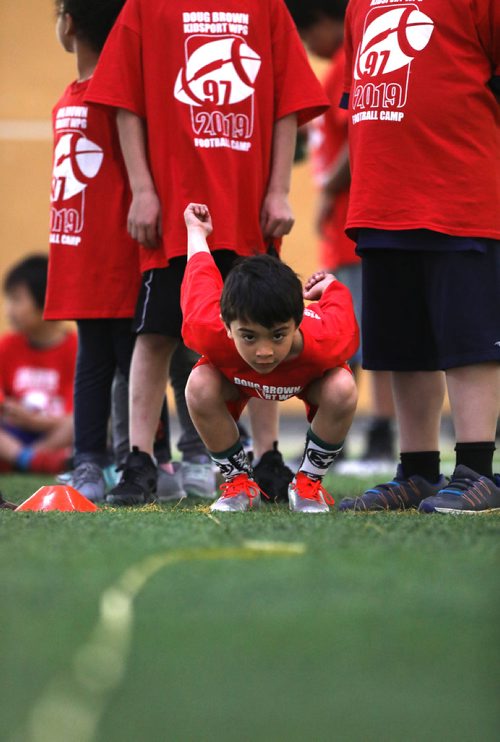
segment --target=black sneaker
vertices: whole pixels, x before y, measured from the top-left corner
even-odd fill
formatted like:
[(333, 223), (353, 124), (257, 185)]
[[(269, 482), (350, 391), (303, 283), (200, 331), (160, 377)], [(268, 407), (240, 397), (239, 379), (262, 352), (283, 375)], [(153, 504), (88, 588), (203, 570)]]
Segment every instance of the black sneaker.
[(425, 478), (415, 475), (405, 479), (402, 474), (402, 468), (400, 464), (397, 469), (396, 477), (392, 481), (377, 485), (373, 488), (366, 491), (362, 496), (355, 498), (346, 498), (339, 503), (339, 510), (344, 511), (349, 510), (360, 511), (405, 510), (417, 508), (423, 499), (436, 495), (446, 485), (448, 480), (442, 475), (436, 483), (430, 483)]
[(395, 438), (391, 420), (385, 419), (379, 419), (375, 418), (372, 422), (367, 431), (366, 442), (366, 448), (361, 457), (363, 461), (396, 461)]
[(123, 471), (120, 481), (114, 488), (110, 490), (105, 499), (107, 504), (118, 506), (128, 506), (143, 505), (156, 500), (157, 478), (157, 468), (149, 454), (141, 451), (135, 445), (129, 454), (123, 467)]
[(4, 509), (15, 510), (18, 506), (15, 504), (5, 500), (0, 492), (0, 509)]
[[(268, 497), (270, 502), (288, 502), (288, 487), (293, 479), (293, 473), (285, 464), (282, 455), (278, 449), (278, 444), (275, 440), (273, 444), (273, 449), (264, 453), (259, 462), (253, 469), (253, 479)], [(248, 458), (252, 459), (251, 453)]]
[(464, 465), (458, 465), (455, 470), (448, 485), (443, 488), (434, 496), (428, 497), (422, 501), (419, 507), (419, 512), (426, 513), (457, 514), (473, 514), (481, 512), (500, 510), (500, 475), (494, 475), (492, 479), (480, 475)]

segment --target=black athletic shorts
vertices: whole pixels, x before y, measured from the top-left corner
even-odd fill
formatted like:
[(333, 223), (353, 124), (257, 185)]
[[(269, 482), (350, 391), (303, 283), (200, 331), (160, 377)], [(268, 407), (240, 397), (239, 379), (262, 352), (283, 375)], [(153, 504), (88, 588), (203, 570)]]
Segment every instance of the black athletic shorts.
[(486, 251), (416, 251), (376, 248), (364, 250), (362, 254), (363, 291), (362, 309), (363, 367), (370, 370), (416, 371), (442, 370), (491, 361), (500, 361), (500, 243), (486, 239)]
[[(181, 285), (187, 262), (187, 256), (180, 256), (170, 260), (169, 264), (166, 268), (152, 269), (143, 274), (133, 325), (133, 330), (138, 334), (158, 334), (175, 338), (181, 338), (182, 316), (180, 304), (180, 297)], [(212, 254), (216, 264), (224, 279), (239, 256), (232, 250), (216, 250)]]

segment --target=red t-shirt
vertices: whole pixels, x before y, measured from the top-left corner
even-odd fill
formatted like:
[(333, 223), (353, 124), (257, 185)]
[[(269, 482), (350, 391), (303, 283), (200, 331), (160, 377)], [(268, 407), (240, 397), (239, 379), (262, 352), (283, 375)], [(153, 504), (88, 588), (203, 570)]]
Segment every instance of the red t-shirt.
[(418, 3), (377, 0), (351, 0), (348, 6), (345, 31), (346, 67), (346, 89), (349, 93), (349, 130), (352, 178), (347, 227), (355, 235), (357, 227), (391, 230), (428, 229), (454, 236), (500, 238), (500, 175), (499, 106), (489, 85), (491, 78), (499, 73), (500, 51), (500, 3), (496, 0), (422, 0)]
[(130, 195), (127, 176), (119, 144), (114, 113), (101, 107), (84, 104), (89, 81), (70, 84), (53, 110), (54, 154), (51, 199), (49, 276), (44, 318), (49, 319), (122, 318), (133, 316), (140, 283), (138, 244), (127, 234), (126, 226)]
[(61, 416), (73, 410), (73, 382), (75, 369), (77, 346), (77, 340), (75, 332), (68, 332), (60, 343), (52, 347), (44, 348), (32, 346), (24, 335), (17, 333), (8, 333), (0, 338), (0, 389), (4, 396), (14, 399), (32, 410), (54, 416)]
[(231, 249), (242, 255), (257, 254), (265, 249), (259, 223), (259, 215), (269, 176), (273, 127), (276, 120), (296, 111), (301, 125), (326, 109), (328, 102), (310, 66), (294, 25), (282, 0), (207, 0), (194, 12), (192, 0), (128, 0), (104, 47), (87, 98), (94, 102), (127, 109), (146, 119), (150, 162), (155, 183), (162, 205), (163, 249), (141, 251), (142, 270), (164, 267), (170, 258), (186, 254), (186, 233), (182, 214), (189, 201), (208, 203), (216, 229), (210, 240), (211, 249)]
[[(339, 106), (344, 86), (344, 68), (345, 56), (342, 46), (334, 55), (323, 82), (324, 88), (332, 106), (321, 116), (310, 123), (310, 150), (314, 177), (320, 187), (329, 171), (347, 142), (348, 134), (348, 113)], [(346, 236), (345, 229), (349, 197), (349, 186), (335, 194), (334, 207), (330, 216), (323, 226), (319, 249), (321, 267), (333, 270), (338, 267), (359, 262), (360, 258), (355, 253), (355, 244)]]
[(188, 262), (181, 289), (181, 304), (183, 315), (182, 335), (186, 345), (204, 356), (200, 362), (210, 362), (239, 390), (242, 398), (257, 397), (264, 399), (282, 401), (295, 396), (301, 398), (305, 389), (311, 382), (320, 378), (330, 369), (344, 365), (358, 348), (359, 336), (350, 293), (344, 285), (337, 281), (330, 284), (319, 301), (307, 306), (300, 327), (304, 342), (303, 350), (297, 358), (283, 362), (271, 373), (263, 375), (251, 368), (238, 353), (233, 342), (228, 336), (220, 315), (220, 300), (223, 284), (222, 278), (211, 255), (207, 253), (197, 253)]

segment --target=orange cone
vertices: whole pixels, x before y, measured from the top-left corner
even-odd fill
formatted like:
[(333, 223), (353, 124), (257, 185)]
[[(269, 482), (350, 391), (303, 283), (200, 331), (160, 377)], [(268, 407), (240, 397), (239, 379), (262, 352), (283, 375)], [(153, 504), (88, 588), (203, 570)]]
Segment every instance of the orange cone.
[(16, 508), (16, 511), (55, 511), (90, 512), (99, 510), (97, 506), (71, 486), (63, 485), (48, 485), (40, 488), (35, 493)]

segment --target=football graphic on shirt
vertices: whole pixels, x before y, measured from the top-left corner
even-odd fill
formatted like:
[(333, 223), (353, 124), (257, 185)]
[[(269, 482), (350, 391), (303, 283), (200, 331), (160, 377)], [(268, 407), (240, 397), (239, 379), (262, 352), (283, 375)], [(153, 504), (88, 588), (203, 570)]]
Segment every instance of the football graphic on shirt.
[(409, 64), (415, 56), (427, 46), (434, 29), (434, 25), (432, 20), (413, 6), (406, 6), (388, 10), (377, 14), (373, 20), (368, 16), (362, 40), (358, 50), (354, 73), (356, 80), (368, 75), (372, 77), (399, 69)]
[(49, 407), (50, 398), (47, 392), (40, 390), (28, 390), (23, 396), (21, 401), (24, 407), (32, 411), (40, 412), (47, 411)]
[(52, 201), (66, 200), (83, 191), (91, 180), (96, 176), (100, 169), (103, 161), (103, 152), (100, 146), (88, 139), (80, 133), (64, 133), (56, 144), (54, 155), (53, 184), (52, 191)]
[(194, 106), (235, 104), (248, 98), (253, 94), (255, 81), (260, 70), (261, 62), (260, 56), (239, 37), (225, 37), (205, 42), (191, 53), (185, 65), (178, 73), (174, 88), (174, 96), (179, 101)]

